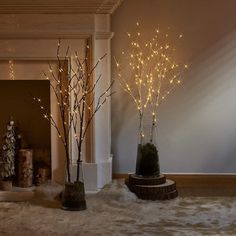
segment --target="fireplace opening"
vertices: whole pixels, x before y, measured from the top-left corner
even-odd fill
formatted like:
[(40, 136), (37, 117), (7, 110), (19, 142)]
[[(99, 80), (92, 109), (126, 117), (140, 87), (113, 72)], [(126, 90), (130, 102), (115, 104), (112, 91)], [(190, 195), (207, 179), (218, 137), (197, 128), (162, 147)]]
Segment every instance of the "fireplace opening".
[[(8, 123), (11, 118), (14, 122), (15, 126), (20, 139), (20, 149), (27, 149), (32, 150), (33, 155), (33, 173), (32, 180), (34, 184), (38, 184), (51, 178), (50, 176), (51, 166), (51, 130), (50, 123), (45, 119), (39, 106), (34, 102), (33, 97), (38, 97), (43, 100), (43, 105), (50, 114), (50, 85), (49, 81), (43, 80), (0, 80), (0, 110), (1, 108), (0, 117), (0, 156), (2, 151), (3, 141), (3, 137), (6, 133)], [(16, 160), (16, 174), (18, 175), (19, 164), (20, 163)], [(19, 182), (19, 176), (16, 176), (17, 182)], [(20, 157), (16, 155), (16, 159)]]

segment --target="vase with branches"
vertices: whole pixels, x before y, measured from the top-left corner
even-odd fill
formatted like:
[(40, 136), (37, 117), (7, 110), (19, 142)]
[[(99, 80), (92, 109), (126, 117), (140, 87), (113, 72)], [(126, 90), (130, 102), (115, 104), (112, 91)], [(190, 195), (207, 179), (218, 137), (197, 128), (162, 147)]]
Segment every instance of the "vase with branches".
[[(43, 117), (48, 120), (57, 132), (58, 137), (61, 141), (64, 148), (66, 160), (66, 165), (67, 181), (65, 185), (65, 189), (63, 195), (63, 209), (76, 210), (81, 210), (86, 209), (86, 204), (84, 196), (84, 186), (80, 171), (82, 168), (82, 149), (85, 142), (86, 135), (95, 116), (112, 94), (111, 92), (111, 88), (114, 82), (113, 80), (103, 91), (95, 100), (95, 95), (96, 89), (102, 77), (101, 73), (96, 80), (93, 80), (94, 72), (98, 66), (107, 55), (103, 55), (94, 65), (90, 66), (89, 55), (90, 49), (90, 45), (86, 45), (85, 56), (81, 59), (77, 51), (70, 53), (70, 49), (68, 46), (64, 56), (60, 57), (61, 46), (61, 42), (59, 39), (57, 50), (57, 57), (58, 71), (53, 71), (53, 67), (49, 63), (49, 73), (44, 72), (45, 79), (49, 80), (51, 89), (54, 93), (59, 112), (59, 120), (56, 120), (50, 112), (42, 105), (42, 101), (40, 97), (34, 97), (34, 99), (38, 104), (41, 110)], [(76, 181), (72, 180), (70, 167), (71, 163), (71, 151), (70, 149), (72, 140), (76, 143), (77, 153), (77, 166)], [(73, 66), (71, 61), (73, 57)]]
[[(176, 49), (169, 38), (169, 33), (161, 33), (159, 29), (156, 29), (153, 37), (149, 40), (145, 42), (142, 38), (139, 23), (136, 23), (137, 29), (134, 35), (127, 33), (129, 42), (127, 50), (123, 51), (119, 60), (115, 58), (117, 77), (121, 87), (131, 98), (136, 109), (139, 118), (138, 139), (138, 152), (136, 166), (136, 174), (144, 176), (157, 176), (160, 174), (159, 161), (156, 141), (157, 137), (156, 138), (158, 120), (159, 108), (162, 103), (177, 86), (181, 84), (183, 77), (183, 72), (189, 67), (185, 64), (175, 62)], [(181, 33), (176, 39), (180, 39), (183, 37)], [(122, 61), (126, 63), (124, 67)]]

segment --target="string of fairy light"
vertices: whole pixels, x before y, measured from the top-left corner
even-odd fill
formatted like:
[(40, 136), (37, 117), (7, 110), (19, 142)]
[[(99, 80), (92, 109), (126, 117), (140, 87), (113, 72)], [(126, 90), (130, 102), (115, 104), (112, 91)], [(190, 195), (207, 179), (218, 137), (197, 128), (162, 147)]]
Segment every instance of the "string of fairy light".
[[(57, 79), (50, 64), (49, 67), (50, 67), (49, 72), (52, 78), (54, 78), (58, 85), (54, 86), (51, 82), (50, 85), (55, 93), (57, 100), (57, 104), (62, 112), (67, 110), (72, 119), (73, 113), (76, 114), (80, 113), (81, 104), (85, 104), (86, 108), (91, 111), (94, 101), (93, 99), (89, 105), (84, 98), (94, 91), (94, 89), (101, 77), (101, 74), (94, 85), (89, 87), (84, 85), (84, 81), (81, 77), (79, 78), (76, 73), (81, 73), (81, 71), (77, 72), (72, 69), (74, 73), (70, 78), (69, 82), (68, 87), (63, 89), (62, 82), (61, 78)], [(90, 114), (90, 119), (97, 110), (103, 106), (107, 99), (112, 94), (108, 92), (114, 82), (113, 80), (109, 87), (99, 96), (97, 104), (92, 114)], [(48, 114), (44, 106), (40, 105), (40, 107), (43, 113), (43, 117), (51, 121), (53, 126), (56, 126), (56, 123), (54, 119), (52, 114)], [(69, 98), (73, 90), (74, 97), (76, 98), (76, 103), (71, 111), (69, 102)], [(75, 85), (71, 86), (73, 78), (77, 77), (78, 81)], [(41, 104), (42, 99), (34, 96), (34, 100)], [(46, 80), (50, 80), (49, 76), (45, 72), (44, 74)], [(62, 139), (63, 138), (58, 128), (58, 137)], [(61, 73), (65, 70), (63, 68), (59, 68), (59, 73)], [(63, 124), (67, 125), (67, 121), (63, 121)], [(75, 134), (76, 140), (79, 137)], [(85, 70), (80, 67), (79, 70)], [(103, 58), (100, 58), (99, 61), (100, 62)], [(85, 125), (81, 128), (85, 129)], [(74, 57), (79, 60), (77, 56)], [(80, 100), (78, 97), (80, 94)], [(88, 73), (88, 77), (90, 76)], [(79, 90), (83, 90), (82, 92)], [(62, 95), (60, 96), (57, 95)]]
[[(169, 34), (161, 34), (159, 29), (155, 30), (154, 37), (144, 44), (141, 38), (142, 35), (139, 28), (139, 22), (136, 23), (137, 29), (135, 34), (127, 33), (129, 40), (129, 50), (122, 51), (122, 59), (127, 62), (128, 68), (121, 65), (117, 59), (115, 59), (120, 84), (124, 91), (128, 93), (132, 99), (138, 111), (140, 120), (139, 132), (141, 143), (145, 135), (143, 129), (143, 119), (144, 113), (151, 115), (151, 123), (150, 140), (152, 143), (154, 127), (155, 129), (157, 122), (158, 109), (160, 105), (168, 96), (172, 92), (176, 86), (180, 85), (183, 79), (182, 75), (184, 70), (188, 69), (188, 65), (174, 62), (174, 54), (176, 50), (169, 42)], [(181, 34), (176, 38), (182, 39), (183, 35)], [(127, 71), (131, 72), (127, 77)]]
[(9, 79), (11, 80), (15, 80), (14, 65), (14, 64), (13, 60), (9, 60), (8, 62), (9, 66)]
[[(114, 82), (113, 79), (111, 82), (95, 100), (95, 90), (102, 76), (100, 74), (97, 79), (93, 82), (93, 74), (95, 70), (104, 58), (105, 58), (106, 54), (99, 58), (97, 62), (94, 66), (90, 67), (88, 54), (90, 49), (89, 45), (86, 46), (85, 58), (80, 59), (76, 50), (74, 54), (69, 56), (69, 46), (67, 49), (64, 58), (60, 57), (61, 42), (59, 41), (57, 47), (57, 55), (58, 69), (55, 71), (50, 63), (48, 73), (43, 72), (44, 78), (50, 82), (50, 87), (54, 93), (59, 110), (60, 116), (60, 120), (58, 123), (51, 113), (50, 114), (43, 105), (43, 100), (39, 97), (33, 97), (34, 101), (38, 103), (42, 114), (45, 119), (47, 119), (56, 130), (59, 138), (62, 142), (66, 151), (67, 165), (67, 172), (69, 175), (69, 152), (70, 140), (71, 134), (74, 138), (78, 149), (77, 169), (82, 160), (81, 155), (83, 142), (89, 127), (95, 115), (103, 106), (107, 102), (108, 98), (112, 95), (111, 88)], [(73, 66), (67, 61), (73, 60)], [(77, 171), (77, 181), (79, 178), (79, 171)], [(70, 183), (70, 176), (68, 176), (69, 181)]]

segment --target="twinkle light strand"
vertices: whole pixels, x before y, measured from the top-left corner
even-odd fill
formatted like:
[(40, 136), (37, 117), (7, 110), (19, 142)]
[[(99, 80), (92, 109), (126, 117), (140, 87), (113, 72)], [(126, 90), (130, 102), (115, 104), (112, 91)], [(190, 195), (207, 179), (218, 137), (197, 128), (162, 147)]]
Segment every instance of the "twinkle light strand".
[(14, 65), (14, 64), (13, 60), (9, 60), (9, 76), (10, 80), (15, 80)]

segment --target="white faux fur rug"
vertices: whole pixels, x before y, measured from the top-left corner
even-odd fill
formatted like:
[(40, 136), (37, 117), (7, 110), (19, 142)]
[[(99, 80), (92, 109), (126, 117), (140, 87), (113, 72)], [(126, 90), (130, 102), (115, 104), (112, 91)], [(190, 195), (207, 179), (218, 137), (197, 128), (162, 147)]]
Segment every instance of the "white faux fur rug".
[(87, 196), (87, 203), (88, 209), (80, 212), (71, 212), (60, 210), (60, 202), (53, 199), (60, 189), (58, 186), (54, 185), (40, 187), (37, 191), (37, 198), (30, 202), (18, 203), (0, 203), (0, 235), (18, 236), (38, 236), (65, 235), (72, 236), (76, 235), (80, 236), (105, 235), (156, 235), (160, 236), (165, 235), (189, 236), (208, 235), (236, 235), (236, 198), (230, 197), (185, 197), (187, 198), (180, 197), (176, 199), (168, 201), (148, 201), (138, 200), (133, 193), (132, 194), (122, 182), (116, 181), (96, 194)]

